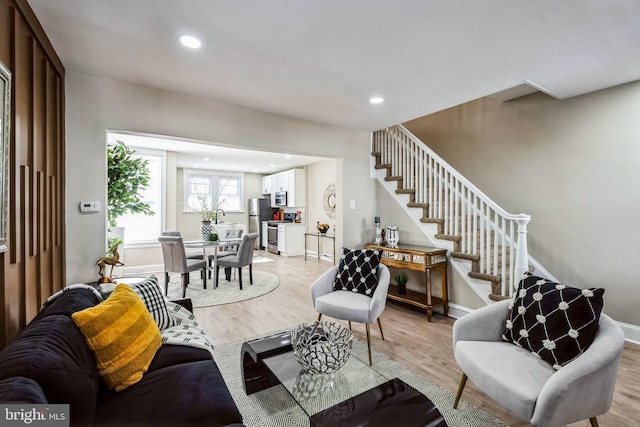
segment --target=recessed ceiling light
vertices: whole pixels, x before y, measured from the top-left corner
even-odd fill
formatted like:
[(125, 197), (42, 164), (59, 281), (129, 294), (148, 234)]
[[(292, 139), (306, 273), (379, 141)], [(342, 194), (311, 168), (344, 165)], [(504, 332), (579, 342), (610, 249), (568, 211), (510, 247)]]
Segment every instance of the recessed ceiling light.
[(206, 162), (209, 161), (209, 158), (203, 158), (202, 160)]
[(384, 100), (384, 98), (380, 97), (371, 97), (369, 100), (370, 103), (375, 104), (379, 104), (383, 102)]
[(179, 41), (185, 46), (194, 49), (201, 47), (201, 41), (195, 37), (190, 35), (186, 35), (184, 34), (179, 36)]
[(290, 159), (291, 157), (291, 155), (285, 155), (284, 158), (286, 159)]

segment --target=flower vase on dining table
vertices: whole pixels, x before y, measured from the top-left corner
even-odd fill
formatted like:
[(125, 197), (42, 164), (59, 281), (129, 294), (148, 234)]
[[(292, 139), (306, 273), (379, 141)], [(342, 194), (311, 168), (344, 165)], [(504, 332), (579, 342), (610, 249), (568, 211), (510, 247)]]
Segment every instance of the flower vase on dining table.
[(209, 237), (210, 235), (213, 231), (213, 227), (210, 223), (208, 224), (203, 224), (201, 227), (202, 240), (205, 241), (209, 241)]

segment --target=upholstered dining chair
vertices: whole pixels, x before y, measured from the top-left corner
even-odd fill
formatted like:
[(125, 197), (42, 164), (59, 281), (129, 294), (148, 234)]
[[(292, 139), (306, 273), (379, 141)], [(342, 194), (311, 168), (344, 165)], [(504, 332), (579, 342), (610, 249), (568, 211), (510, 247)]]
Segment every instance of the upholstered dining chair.
[(535, 427), (556, 427), (582, 420), (589, 419), (593, 427), (598, 427), (596, 416), (606, 413), (611, 405), (619, 363), (624, 345), (624, 332), (610, 317), (601, 312), (595, 338), (589, 347), (578, 357), (556, 370), (546, 361), (532, 356), (530, 351), (509, 342), (503, 341), (502, 337), (509, 314), (510, 299), (490, 304), (455, 321), (453, 328), (453, 342), (455, 358), (463, 373), (454, 405), (456, 409), (468, 378), (483, 392), (517, 417), (530, 423)]
[[(253, 279), (252, 270), (254, 245), (259, 236), (258, 232), (257, 233), (245, 234), (239, 246), (237, 254), (233, 255), (229, 255), (217, 260), (215, 271), (215, 287), (218, 288), (219, 268), (223, 267), (226, 269), (238, 268), (238, 273), (239, 287), (242, 291), (242, 267), (247, 266), (249, 267), (250, 284), (253, 284)], [(227, 275), (227, 280), (230, 280), (230, 274)]]
[(351, 330), (351, 322), (365, 323), (369, 362), (372, 366), (372, 360), (370, 338), (370, 324), (377, 321), (382, 339), (384, 339), (380, 316), (385, 307), (390, 280), (390, 271), (384, 264), (379, 264), (377, 275), (377, 286), (371, 296), (355, 292), (343, 290), (334, 290), (334, 285), (338, 271), (338, 267), (334, 266), (321, 275), (311, 286), (311, 295), (314, 309), (319, 313), (318, 320), (319, 322), (324, 314), (334, 318), (348, 321)]
[[(187, 259), (200, 259), (200, 260), (204, 259), (204, 255), (201, 253), (188, 253), (187, 251), (186, 255)], [(181, 237), (181, 232), (179, 231), (165, 231), (160, 234), (163, 236), (177, 236)]]
[[(235, 255), (238, 253), (240, 242), (234, 242), (227, 245), (222, 246), (216, 254), (212, 254), (208, 256), (209, 272), (209, 278), (211, 278), (211, 272), (213, 265), (214, 260), (219, 259), (226, 256)], [(238, 239), (242, 238), (243, 230), (242, 228), (229, 228), (225, 230), (225, 235), (222, 240)]]
[(182, 237), (173, 235), (171, 236), (160, 236), (158, 238), (161, 245), (164, 259), (165, 281), (165, 295), (168, 294), (169, 273), (180, 273), (182, 280), (182, 297), (186, 297), (186, 288), (189, 283), (189, 272), (197, 270), (201, 270), (201, 274), (204, 289), (206, 289), (206, 275), (207, 263), (202, 259), (188, 259), (185, 252), (184, 243)]

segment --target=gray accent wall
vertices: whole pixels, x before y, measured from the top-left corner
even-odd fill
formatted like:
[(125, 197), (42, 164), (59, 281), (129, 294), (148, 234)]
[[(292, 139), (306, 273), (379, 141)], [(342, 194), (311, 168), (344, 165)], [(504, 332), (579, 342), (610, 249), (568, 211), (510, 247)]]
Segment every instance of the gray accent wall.
[(640, 312), (636, 295), (640, 274), (640, 264), (637, 260), (640, 253), (640, 130), (640, 81), (564, 100), (557, 100), (540, 93), (505, 102), (484, 98), (409, 122), (405, 126), (497, 203), (511, 213), (526, 213), (532, 216), (528, 236), (530, 254), (561, 282), (581, 288), (600, 287), (606, 289), (604, 311), (619, 322), (640, 326)]

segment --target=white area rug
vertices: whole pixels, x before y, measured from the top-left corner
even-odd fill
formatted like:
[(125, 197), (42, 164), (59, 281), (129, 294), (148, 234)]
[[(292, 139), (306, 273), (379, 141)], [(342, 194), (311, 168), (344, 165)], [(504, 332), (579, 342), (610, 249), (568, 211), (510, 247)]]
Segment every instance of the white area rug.
[[(253, 270), (253, 285), (250, 284), (249, 277), (249, 269), (246, 267), (242, 269), (243, 275), (243, 289), (239, 290), (239, 285), (237, 269), (235, 269), (235, 273), (236, 277), (229, 282), (225, 281), (224, 270), (220, 268), (220, 274), (218, 288), (214, 288), (214, 281), (213, 274), (211, 279), (207, 278), (207, 289), (203, 289), (203, 284), (198, 272), (194, 272), (190, 273), (190, 281), (186, 291), (186, 297), (191, 299), (194, 307), (204, 307), (237, 302), (254, 298), (264, 295), (272, 291), (278, 287), (280, 282), (278, 277), (271, 273), (262, 271)], [(182, 297), (181, 274), (171, 274), (169, 286), (168, 299), (178, 299)], [(164, 272), (158, 275), (160, 285), (164, 288)]]

